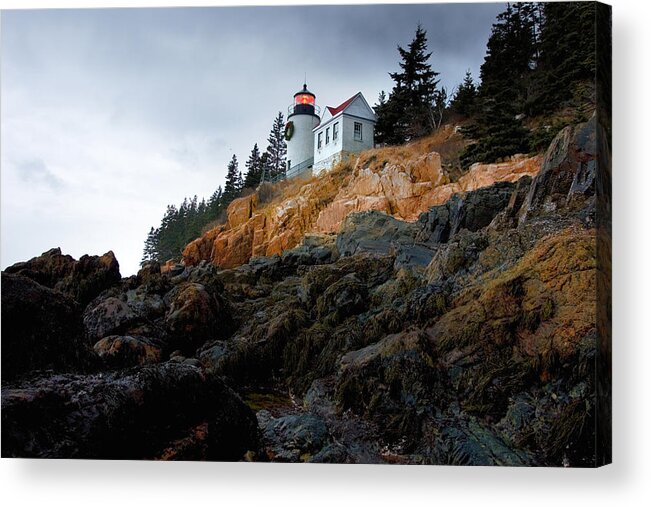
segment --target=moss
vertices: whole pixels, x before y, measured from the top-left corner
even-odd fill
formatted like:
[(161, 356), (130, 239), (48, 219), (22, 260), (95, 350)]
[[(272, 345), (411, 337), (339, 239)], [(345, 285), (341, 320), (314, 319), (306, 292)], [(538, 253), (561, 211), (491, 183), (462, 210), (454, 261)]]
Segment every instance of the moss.
[(551, 299), (547, 299), (543, 304), (541, 308), (540, 313), (541, 320), (547, 320), (551, 318), (554, 314), (554, 305), (552, 300)]
[(242, 397), (245, 404), (255, 412), (262, 410), (272, 410), (292, 406), (292, 402), (287, 394), (275, 391), (267, 391), (265, 392), (246, 392)]

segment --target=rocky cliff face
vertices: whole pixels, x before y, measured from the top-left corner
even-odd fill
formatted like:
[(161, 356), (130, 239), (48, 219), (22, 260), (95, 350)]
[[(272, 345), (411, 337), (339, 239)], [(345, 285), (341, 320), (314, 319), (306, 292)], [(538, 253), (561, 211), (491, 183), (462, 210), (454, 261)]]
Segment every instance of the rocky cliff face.
[(278, 198), (266, 205), (260, 204), (256, 194), (235, 200), (229, 207), (227, 224), (211, 231), (189, 244), (183, 253), (184, 263), (194, 265), (203, 260), (208, 260), (221, 267), (234, 267), (247, 262), (252, 257), (279, 254), (300, 244), (306, 234), (337, 233), (348, 214), (373, 210), (382, 212), (404, 221), (414, 221), (432, 206), (443, 204), (455, 194), (468, 192), (500, 182), (515, 182), (523, 176), (535, 176), (539, 171), (542, 157), (515, 156), (507, 162), (492, 164), (476, 164), (454, 182), (442, 166), (440, 153), (428, 150), (429, 146), (421, 143), (413, 146), (384, 148), (365, 152), (351, 165), (338, 166), (333, 172), (314, 179), (305, 184), (290, 185)]
[[(598, 289), (595, 121), (563, 130), (542, 159), (516, 159), (501, 165), (481, 166), (452, 182), (433, 153), (422, 153), (408, 165), (374, 164), (364, 157), (349, 169), (332, 172), (324, 181), (329, 197), (325, 200), (313, 182), (264, 206), (253, 196), (235, 202), (229, 211), (229, 224), (188, 246), (185, 254), (198, 264), (163, 274), (157, 264), (147, 265), (137, 276), (114, 282), (85, 304), (39, 284), (66, 277), (58, 262), (29, 261), (40, 269), (40, 282), (15, 274), (3, 273), (3, 373), (6, 343), (11, 343), (15, 371), (2, 378), (2, 456), (150, 458), (155, 459), (244, 459), (299, 462), (591, 466), (599, 463), (595, 434)], [(47, 314), (31, 323), (25, 313), (4, 313), (26, 293), (26, 304), (44, 304)], [(333, 211), (355, 196), (352, 189), (371, 203), (380, 196), (385, 204), (340, 215)], [(37, 337), (54, 347), (60, 360), (51, 362), (31, 352)], [(454, 196), (432, 204), (432, 196), (453, 184)], [(337, 235), (320, 232), (318, 222), (336, 225)], [(50, 330), (47, 322), (70, 322), (70, 329)], [(5, 324), (15, 331), (15, 339), (5, 342)], [(30, 337), (26, 347), (17, 347), (22, 335)], [(281, 254), (248, 258), (269, 252)]]

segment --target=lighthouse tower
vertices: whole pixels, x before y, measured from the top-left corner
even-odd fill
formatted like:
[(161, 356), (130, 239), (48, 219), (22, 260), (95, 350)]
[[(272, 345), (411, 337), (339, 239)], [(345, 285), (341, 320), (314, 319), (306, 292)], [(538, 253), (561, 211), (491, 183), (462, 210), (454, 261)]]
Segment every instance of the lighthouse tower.
[(295, 94), (293, 104), (289, 106), (287, 122), (285, 130), (285, 137), (287, 145), (287, 178), (295, 177), (312, 169), (314, 158), (314, 138), (313, 129), (320, 123), (319, 110), (315, 103), (315, 95), (307, 89), (307, 85), (303, 84), (303, 89)]

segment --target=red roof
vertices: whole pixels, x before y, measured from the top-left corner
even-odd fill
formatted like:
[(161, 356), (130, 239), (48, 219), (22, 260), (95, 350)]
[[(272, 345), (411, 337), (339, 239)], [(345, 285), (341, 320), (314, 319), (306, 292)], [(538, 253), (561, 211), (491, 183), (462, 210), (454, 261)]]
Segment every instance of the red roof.
[(327, 107), (327, 108), (333, 117), (334, 116), (343, 110), (356, 98), (359, 93), (358, 93), (353, 96), (335, 108), (328, 106)]

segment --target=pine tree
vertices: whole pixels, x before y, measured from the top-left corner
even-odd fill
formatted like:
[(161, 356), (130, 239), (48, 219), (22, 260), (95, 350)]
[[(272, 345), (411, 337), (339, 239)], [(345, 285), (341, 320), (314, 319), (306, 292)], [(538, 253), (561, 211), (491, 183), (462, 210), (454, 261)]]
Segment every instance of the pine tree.
[(473, 80), (470, 70), (467, 70), (463, 81), (458, 87), (455, 94), (451, 102), (451, 108), (456, 113), (468, 117), (474, 113), (477, 99), (477, 88)]
[(419, 24), (416, 30), (415, 37), (406, 49), (398, 45), (398, 51), (402, 60), (399, 64), (401, 70), (389, 74), (395, 84), (382, 113), (387, 114), (389, 119), (393, 124), (393, 133), (389, 137), (392, 142), (401, 142), (428, 134), (435, 128), (435, 118), (433, 106), (436, 95), (439, 73), (434, 71), (429, 63), (432, 53), (428, 52), (426, 30)]
[(448, 103), (448, 97), (446, 88), (442, 87), (441, 89), (436, 91), (435, 94), (433, 108), (433, 116), (436, 130), (440, 127), (445, 117), (445, 114)]
[(143, 252), (143, 256), (140, 265), (142, 266), (148, 262), (154, 261), (158, 260), (157, 247), (157, 241), (158, 229), (154, 229), (152, 226), (146, 238)]
[(225, 208), (240, 194), (238, 163), (237, 158), (234, 154), (228, 165), (227, 170), (227, 174), (223, 193), (222, 202), (223, 207)]
[(256, 188), (260, 182), (262, 175), (262, 159), (256, 142), (249, 157), (245, 164), (247, 171), (244, 180), (244, 188)]
[(529, 151), (529, 133), (522, 123), (523, 114), (527, 100), (531, 77), (536, 66), (535, 22), (530, 4), (508, 4), (506, 10), (498, 15), (487, 44), (487, 53), (481, 69), (481, 82), (477, 99), (478, 105), (474, 123), (463, 132), (476, 141), (465, 149), (461, 155), (462, 165), (467, 166), (477, 161), (490, 162), (506, 156)]
[(207, 204), (206, 219), (206, 223), (212, 222), (218, 218), (221, 213), (223, 209), (223, 205), (222, 201), (223, 193), (222, 188), (223, 187), (219, 186), (209, 199)]
[(408, 121), (401, 90), (393, 89), (388, 100), (385, 93), (381, 92), (378, 102), (374, 107), (376, 115), (375, 138), (376, 143), (381, 144), (403, 144), (408, 137)]
[(267, 155), (265, 169), (265, 177), (272, 181), (284, 178), (286, 173), (286, 158), (287, 148), (284, 133), (285, 124), (282, 112), (279, 112), (273, 123), (268, 139), (269, 144), (266, 150)]
[(593, 82), (596, 69), (596, 35), (594, 30), (597, 5), (592, 2), (549, 2), (551, 3), (536, 4), (531, 8), (533, 20), (541, 25), (538, 31), (539, 47), (539, 58), (538, 65), (533, 77), (532, 92), (529, 98), (529, 111), (533, 114), (547, 113), (556, 110), (579, 94), (582, 82)]

